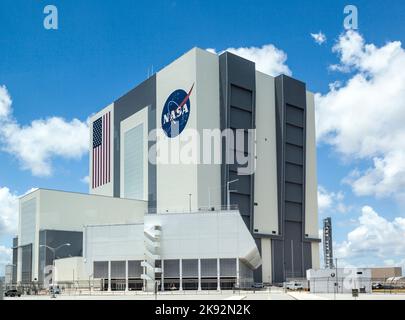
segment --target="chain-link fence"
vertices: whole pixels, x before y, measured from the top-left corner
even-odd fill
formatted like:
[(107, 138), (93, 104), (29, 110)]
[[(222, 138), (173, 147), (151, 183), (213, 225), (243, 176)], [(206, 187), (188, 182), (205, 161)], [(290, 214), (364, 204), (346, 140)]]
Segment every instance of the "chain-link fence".
[(345, 277), (343, 276), (338, 278), (334, 277), (312, 278), (309, 282), (309, 288), (310, 292), (315, 293), (352, 293), (352, 289), (357, 289), (361, 293), (374, 293), (397, 294), (405, 294), (405, 281), (395, 281), (388, 279), (374, 279), (365, 277), (357, 278)]

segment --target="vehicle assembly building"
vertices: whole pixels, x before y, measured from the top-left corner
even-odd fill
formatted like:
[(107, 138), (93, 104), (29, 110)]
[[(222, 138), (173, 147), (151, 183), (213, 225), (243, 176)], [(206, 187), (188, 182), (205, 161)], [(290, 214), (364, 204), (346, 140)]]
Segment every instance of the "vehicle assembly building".
[[(284, 75), (273, 77), (256, 70), (255, 63), (228, 52), (217, 55), (201, 49), (194, 48), (91, 117), (89, 156), (89, 194), (82, 194), (40, 189), (20, 198), (19, 227), (13, 250), (13, 280), (17, 283), (37, 282), (42, 285), (64, 278), (57, 270), (64, 270), (62, 257), (72, 265), (83, 264), (80, 272), (90, 279), (99, 280), (104, 290), (169, 289), (216, 289), (249, 286), (254, 282), (281, 283), (288, 278), (305, 277), (307, 270), (319, 268), (319, 253), (314, 95), (306, 90), (305, 83)], [(55, 262), (57, 271), (50, 268)]]

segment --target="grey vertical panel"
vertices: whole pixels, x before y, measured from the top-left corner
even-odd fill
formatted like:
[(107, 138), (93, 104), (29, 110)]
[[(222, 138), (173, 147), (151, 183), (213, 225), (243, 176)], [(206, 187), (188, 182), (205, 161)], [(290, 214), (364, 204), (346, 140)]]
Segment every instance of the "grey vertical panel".
[(303, 128), (305, 124), (304, 111), (303, 109), (290, 105), (287, 104), (286, 109), (286, 123), (292, 124), (292, 125), (301, 127)]
[(305, 271), (312, 268), (312, 253), (311, 242), (304, 242), (303, 245), (303, 257), (304, 271)]
[(120, 278), (125, 278), (126, 274), (126, 261), (111, 261), (111, 278), (119, 279)]
[(96, 279), (107, 279), (108, 277), (108, 261), (94, 261), (93, 264), (93, 277)]
[(285, 262), (285, 272), (287, 278), (292, 277), (301, 277), (303, 276), (302, 245), (303, 244), (302, 237), (302, 222), (285, 221), (285, 241), (284, 246), (285, 256), (284, 254)]
[(286, 175), (286, 181), (299, 184), (302, 183), (303, 179), (303, 169), (302, 165), (298, 165), (289, 163), (286, 163), (285, 171)]
[(272, 275), (273, 282), (277, 283), (281, 283), (285, 279), (284, 272), (284, 241), (280, 240), (273, 240), (271, 241), (272, 251), (272, 271), (273, 277)]
[(167, 278), (179, 278), (180, 272), (179, 260), (177, 259), (172, 259), (168, 260), (165, 260), (163, 261), (164, 265), (164, 277)]
[(302, 184), (292, 183), (285, 181), (285, 200), (288, 201), (300, 203), (302, 203), (303, 199), (303, 186)]
[[(255, 129), (255, 89), (256, 85), (255, 80), (255, 63), (225, 51), (219, 58), (220, 78), (220, 116), (221, 130), (230, 128), (237, 129)], [(251, 232), (252, 226), (253, 211), (254, 173), (246, 178), (242, 177), (241, 186), (244, 189), (240, 193), (231, 195), (230, 200), (231, 204), (237, 204), (246, 224)], [(221, 167), (221, 177), (222, 193), (221, 197), (223, 206), (227, 203), (227, 197), (226, 188), (227, 182), (232, 180), (230, 175), (234, 176), (238, 166), (223, 163)], [(226, 159), (226, 146), (224, 145), (222, 152), (223, 159)], [(236, 189), (234, 184), (231, 189)], [(247, 152), (250, 150), (243, 150)]]
[(12, 284), (16, 284), (17, 282), (17, 273), (18, 255), (18, 237), (14, 237), (13, 240), (12, 259), (13, 267), (12, 280)]
[(302, 220), (302, 204), (300, 203), (298, 203), (286, 201), (285, 204), (285, 220), (288, 221), (292, 221), (301, 222)]
[[(114, 197), (120, 197), (120, 125), (122, 121), (144, 108), (149, 106), (148, 112), (148, 131), (156, 129), (156, 75), (154, 75), (114, 102), (114, 194), (113, 192)], [(156, 207), (156, 166), (148, 162), (148, 205), (150, 209)], [(148, 142), (148, 148), (150, 148), (153, 142)]]
[(298, 146), (286, 143), (285, 148), (285, 158), (286, 162), (302, 165), (303, 163), (303, 151), (302, 146)]
[(201, 259), (201, 277), (212, 277), (216, 278), (217, 276), (217, 259)]
[(182, 262), (182, 274), (183, 278), (191, 277), (196, 278), (198, 277), (198, 259), (183, 259)]
[(223, 277), (236, 277), (236, 257), (235, 259), (231, 258), (228, 258), (224, 259), (220, 259), (220, 276)]
[(39, 245), (38, 252), (39, 250), (38, 257), (38, 282), (43, 285), (46, 274), (45, 275), (46, 267), (46, 252), (48, 249), (43, 245), (46, 245), (46, 231), (42, 229), (39, 233)]
[[(262, 283), (263, 279), (262, 269), (263, 267), (261, 264), (260, 267), (253, 271), (253, 281), (256, 283)], [(254, 239), (257, 247), (259, 251), (261, 256), (262, 256), (262, 249), (261, 242), (261, 238), (256, 238)]]
[(33, 255), (32, 248), (32, 244), (28, 244), (21, 247), (22, 254), (21, 273), (21, 282), (24, 283), (29, 283), (33, 280), (32, 277), (32, 253)]
[(129, 261), (128, 262), (128, 277), (131, 278), (141, 278), (141, 274), (143, 273), (143, 268), (141, 265), (141, 261), (139, 260), (131, 260)]
[(277, 147), (277, 168), (278, 190), (279, 226), (281, 233), (281, 241), (273, 241), (273, 281), (282, 282), (288, 277), (304, 277), (306, 265), (303, 261), (308, 259), (308, 245), (304, 248), (305, 208), (305, 163), (306, 147), (305, 143), (306, 123), (306, 88), (304, 83), (286, 76), (282, 75), (277, 77), (275, 82), (276, 100), (276, 125)]

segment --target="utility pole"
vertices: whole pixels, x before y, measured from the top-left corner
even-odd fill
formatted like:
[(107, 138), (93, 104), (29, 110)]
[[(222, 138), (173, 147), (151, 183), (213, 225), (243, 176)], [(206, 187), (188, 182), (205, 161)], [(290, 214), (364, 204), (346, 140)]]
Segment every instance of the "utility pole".
[(339, 285), (338, 270), (337, 257), (335, 260), (336, 272), (336, 276), (337, 284), (336, 289), (338, 294)]
[(52, 280), (52, 298), (56, 298), (55, 291), (55, 275), (56, 267), (55, 269), (56, 251), (59, 249), (65, 246), (71, 246), (71, 244), (70, 243), (66, 243), (56, 247), (56, 248), (45, 245), (40, 245), (40, 247), (44, 247), (49, 249), (52, 252), (53, 256), (53, 261)]
[(294, 280), (294, 253), (293, 240), (291, 240), (291, 255), (292, 271), (292, 277)]

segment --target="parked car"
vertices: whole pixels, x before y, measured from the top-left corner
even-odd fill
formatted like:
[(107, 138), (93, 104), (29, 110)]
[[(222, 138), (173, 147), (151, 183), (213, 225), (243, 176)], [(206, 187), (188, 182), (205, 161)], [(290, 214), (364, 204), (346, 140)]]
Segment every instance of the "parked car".
[(373, 283), (372, 285), (372, 289), (383, 289), (384, 288), (383, 284), (379, 283)]
[(264, 288), (264, 287), (263, 283), (255, 283), (251, 286), (254, 288), (260, 288), (258, 289)]
[(7, 290), (5, 293), (5, 296), (8, 297), (17, 297), (15, 296), (19, 297), (21, 296), (21, 292), (15, 289), (9, 289), (11, 290)]
[(298, 290), (303, 290), (303, 286), (302, 283), (298, 282), (292, 281), (290, 282), (286, 282), (285, 284), (285, 288), (289, 290), (300, 291)]

